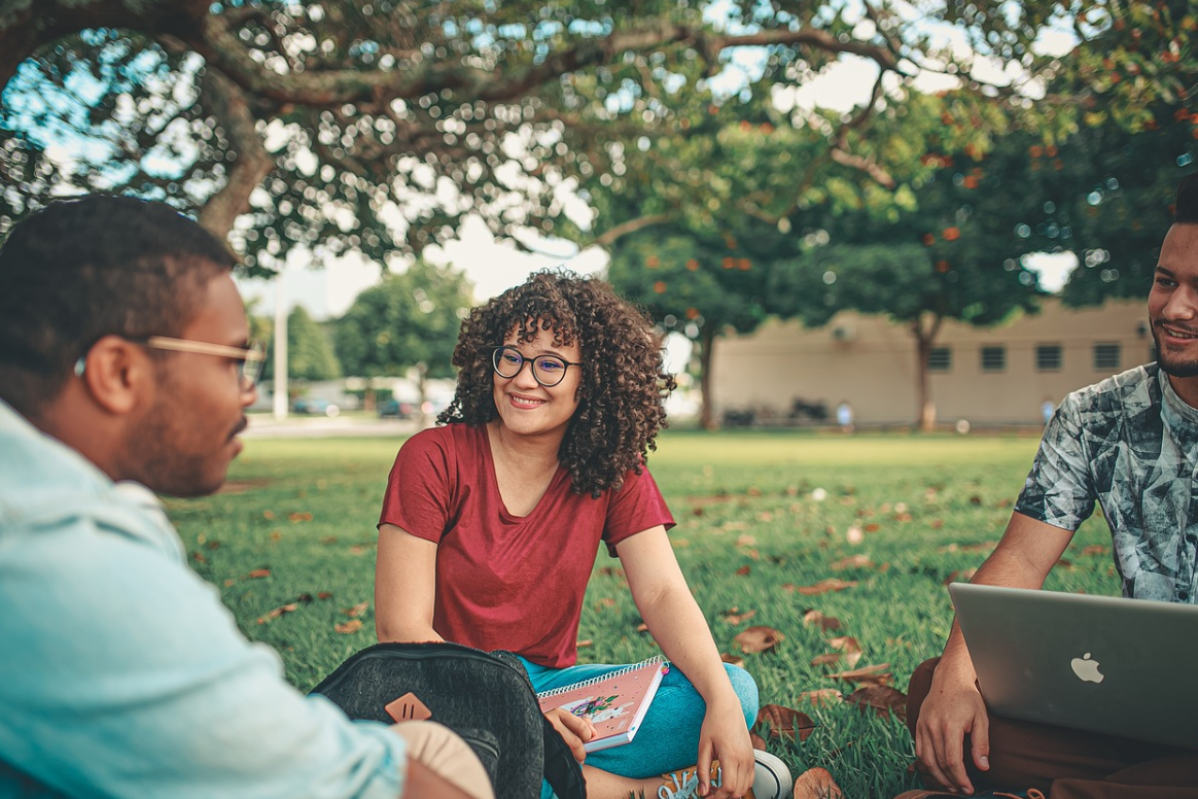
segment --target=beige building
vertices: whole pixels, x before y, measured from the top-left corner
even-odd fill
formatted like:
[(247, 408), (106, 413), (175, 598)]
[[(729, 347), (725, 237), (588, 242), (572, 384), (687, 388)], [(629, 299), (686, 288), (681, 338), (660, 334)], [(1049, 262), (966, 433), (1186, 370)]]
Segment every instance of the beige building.
[[(944, 323), (931, 352), (929, 383), (939, 425), (964, 419), (975, 425), (1041, 424), (1044, 401), (1059, 403), (1068, 392), (1151, 360), (1153, 347), (1144, 301), (1112, 301), (1099, 308), (1069, 309), (1050, 297), (1037, 315), (1022, 315), (1010, 323), (992, 328), (976, 328), (949, 320)], [(918, 418), (918, 387), (916, 345), (912, 332), (883, 318), (843, 312), (823, 328), (807, 330), (796, 322), (770, 321), (752, 334), (717, 339), (712, 362), (713, 401), (717, 420), (727, 413), (754, 409), (757, 418), (785, 419), (796, 401), (825, 404), (832, 422), (842, 401), (850, 404), (855, 424), (912, 424)]]

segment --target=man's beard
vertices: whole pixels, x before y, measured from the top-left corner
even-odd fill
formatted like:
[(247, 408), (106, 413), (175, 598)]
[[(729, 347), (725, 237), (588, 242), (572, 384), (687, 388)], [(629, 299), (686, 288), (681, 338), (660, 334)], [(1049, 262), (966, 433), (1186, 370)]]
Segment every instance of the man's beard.
[(1155, 324), (1152, 331), (1157, 351), (1157, 361), (1160, 369), (1168, 375), (1173, 377), (1184, 378), (1198, 377), (1198, 357), (1188, 360), (1172, 356), (1161, 346), (1159, 334)]

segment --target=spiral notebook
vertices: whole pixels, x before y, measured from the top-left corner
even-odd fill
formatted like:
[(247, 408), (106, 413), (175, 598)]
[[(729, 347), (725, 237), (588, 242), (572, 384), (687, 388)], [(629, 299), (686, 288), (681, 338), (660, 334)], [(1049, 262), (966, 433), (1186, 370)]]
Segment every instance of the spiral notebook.
[(537, 694), (542, 713), (560, 707), (577, 716), (589, 718), (596, 729), (596, 736), (584, 745), (585, 752), (593, 752), (631, 742), (637, 731), (665, 673), (669, 671), (669, 663), (659, 656), (596, 678)]

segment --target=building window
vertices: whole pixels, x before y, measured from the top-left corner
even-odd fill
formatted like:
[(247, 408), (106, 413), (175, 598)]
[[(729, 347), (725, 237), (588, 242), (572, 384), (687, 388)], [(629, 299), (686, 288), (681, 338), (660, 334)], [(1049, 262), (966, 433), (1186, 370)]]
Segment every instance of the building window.
[(1062, 347), (1059, 345), (1040, 345), (1036, 347), (1036, 363), (1038, 371), (1059, 371), (1062, 367)]
[(1121, 368), (1121, 345), (1116, 343), (1094, 344), (1094, 368), (1097, 370), (1117, 370)]
[(981, 350), (981, 365), (982, 371), (990, 372), (1001, 371), (1005, 370), (1006, 350), (1004, 346), (984, 346)]
[(928, 364), (928, 370), (938, 372), (947, 372), (951, 370), (952, 355), (952, 351), (951, 347), (932, 347), (929, 353)]

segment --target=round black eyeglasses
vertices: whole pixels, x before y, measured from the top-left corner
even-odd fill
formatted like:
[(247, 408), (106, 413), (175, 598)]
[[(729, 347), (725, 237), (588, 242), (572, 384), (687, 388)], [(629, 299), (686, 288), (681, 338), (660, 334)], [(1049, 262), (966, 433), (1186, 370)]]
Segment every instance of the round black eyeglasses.
[(551, 355), (543, 355), (532, 358), (526, 358), (516, 348), (508, 346), (500, 346), (493, 349), (492, 364), (495, 374), (506, 379), (516, 378), (526, 362), (531, 364), (532, 375), (538, 384), (545, 387), (553, 387), (562, 382), (569, 366), (580, 366), (582, 362), (569, 362), (557, 356)]

